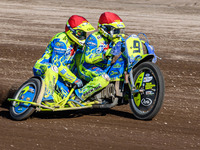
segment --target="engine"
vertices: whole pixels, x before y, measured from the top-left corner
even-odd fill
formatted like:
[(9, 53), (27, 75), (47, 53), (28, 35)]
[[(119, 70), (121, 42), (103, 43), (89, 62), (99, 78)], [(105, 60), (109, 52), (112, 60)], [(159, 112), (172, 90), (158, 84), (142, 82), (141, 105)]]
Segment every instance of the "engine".
[(113, 99), (114, 98), (116, 93), (115, 86), (113, 83), (110, 83), (108, 86), (94, 96), (95, 98), (95, 99), (99, 100), (106, 99)]

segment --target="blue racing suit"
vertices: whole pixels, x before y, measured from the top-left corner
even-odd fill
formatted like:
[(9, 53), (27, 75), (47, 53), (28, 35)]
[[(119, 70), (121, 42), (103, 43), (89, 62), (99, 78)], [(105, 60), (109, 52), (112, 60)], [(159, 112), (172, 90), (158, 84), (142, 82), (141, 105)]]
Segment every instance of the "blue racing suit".
[(68, 38), (67, 34), (65, 32), (61, 32), (61, 33), (56, 34), (50, 41), (43, 55), (35, 64), (33, 68), (33, 72), (35, 76), (40, 76), (45, 79), (45, 85), (46, 85), (44, 98), (48, 99), (49, 95), (51, 97), (55, 91), (56, 91), (62, 95), (62, 98), (67, 96), (69, 92), (69, 90), (66, 85), (65, 87), (64, 81), (71, 83), (75, 83), (78, 82), (82, 83), (83, 82), (79, 79), (77, 77), (71, 70), (73, 70), (75, 66), (74, 55), (75, 57), (75, 42), (74, 42)]
[(106, 37), (102, 36), (99, 32), (96, 32), (88, 36), (85, 43), (85, 47), (81, 60), (79, 68), (80, 77), (89, 82), (82, 88), (74, 90), (76, 94), (81, 100), (85, 100), (96, 92), (104, 88), (109, 84), (110, 78), (106, 72), (105, 71), (105, 70), (108, 66), (108, 60), (109, 62), (111, 57), (105, 57), (106, 50), (110, 49), (111, 46), (114, 47), (116, 43), (112, 43), (114, 42), (108, 40)]

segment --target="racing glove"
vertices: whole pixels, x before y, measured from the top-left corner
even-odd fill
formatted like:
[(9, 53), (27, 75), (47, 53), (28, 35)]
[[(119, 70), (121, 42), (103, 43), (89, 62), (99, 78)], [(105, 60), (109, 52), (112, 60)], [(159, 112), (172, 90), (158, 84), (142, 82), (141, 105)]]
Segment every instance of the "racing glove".
[(106, 57), (111, 56), (115, 56), (120, 54), (120, 52), (125, 50), (125, 43), (124, 45), (125, 41), (123, 37), (117, 37), (119, 38), (114, 38), (111, 42), (108, 47), (104, 48), (104, 54)]
[(121, 51), (121, 48), (122, 42), (120, 41), (116, 43), (112, 48), (110, 52), (110, 54), (115, 55), (113, 56), (119, 55)]
[(109, 57), (117, 55), (119, 55), (119, 54), (121, 51), (121, 43), (119, 40), (119, 42), (115, 44), (111, 43), (109, 47), (110, 48), (104, 48), (104, 53), (105, 57)]
[(82, 80), (81, 80), (77, 78), (74, 82), (75, 86), (76, 84), (78, 88), (80, 88), (84, 85), (83, 84)]

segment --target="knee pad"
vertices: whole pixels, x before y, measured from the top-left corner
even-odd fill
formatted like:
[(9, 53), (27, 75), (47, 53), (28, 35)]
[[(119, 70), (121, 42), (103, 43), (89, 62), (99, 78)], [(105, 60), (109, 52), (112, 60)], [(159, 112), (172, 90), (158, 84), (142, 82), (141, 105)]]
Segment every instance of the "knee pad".
[(105, 73), (105, 74), (102, 75), (103, 78), (107, 80), (105, 81), (110, 81), (110, 79), (109, 75)]
[(58, 67), (54, 65), (52, 65), (47, 68), (52, 68), (50, 69), (56, 73), (58, 73)]

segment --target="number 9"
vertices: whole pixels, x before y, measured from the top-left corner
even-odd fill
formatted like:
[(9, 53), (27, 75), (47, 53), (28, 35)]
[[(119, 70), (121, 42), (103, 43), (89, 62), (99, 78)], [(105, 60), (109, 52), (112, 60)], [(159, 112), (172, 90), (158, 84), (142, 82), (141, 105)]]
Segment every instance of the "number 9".
[(135, 40), (134, 40), (133, 44), (134, 52), (136, 52), (140, 53), (140, 42)]

